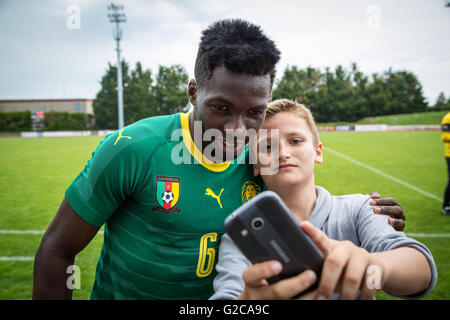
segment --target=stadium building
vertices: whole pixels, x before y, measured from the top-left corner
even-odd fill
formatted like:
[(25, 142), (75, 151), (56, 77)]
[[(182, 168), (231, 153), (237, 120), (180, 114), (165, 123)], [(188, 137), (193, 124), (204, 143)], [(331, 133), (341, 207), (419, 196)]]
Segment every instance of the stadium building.
[(47, 112), (52, 111), (61, 112), (78, 113), (93, 114), (93, 99), (29, 99), (25, 100), (0, 100), (0, 112), (15, 112), (22, 111), (41, 112)]

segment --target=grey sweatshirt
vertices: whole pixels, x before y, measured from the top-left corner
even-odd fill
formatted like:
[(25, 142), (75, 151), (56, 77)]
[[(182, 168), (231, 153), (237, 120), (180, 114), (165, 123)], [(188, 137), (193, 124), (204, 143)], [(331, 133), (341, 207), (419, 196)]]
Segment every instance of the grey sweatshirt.
[[(415, 240), (407, 237), (403, 232), (398, 232), (388, 224), (386, 215), (373, 214), (373, 208), (369, 203), (371, 199), (366, 195), (359, 194), (340, 196), (333, 196), (324, 188), (316, 186), (317, 198), (315, 207), (309, 219), (314, 226), (321, 230), (330, 238), (337, 240), (350, 240), (356, 245), (365, 249), (369, 252), (380, 252), (406, 246), (415, 248), (424, 254), (429, 263), (432, 274), (432, 278), (429, 287), (424, 291), (411, 296), (396, 296), (407, 299), (417, 299), (425, 296), (432, 291), (436, 284), (437, 278), (437, 270), (431, 253), (426, 246)], [(219, 259), (216, 268), (218, 274), (213, 282), (215, 293), (210, 299), (236, 299), (244, 289), (244, 283), (241, 276), (244, 270), (252, 264), (240, 251), (228, 235), (223, 234), (219, 250)], [(340, 295), (336, 294), (332, 296), (335, 300)]]

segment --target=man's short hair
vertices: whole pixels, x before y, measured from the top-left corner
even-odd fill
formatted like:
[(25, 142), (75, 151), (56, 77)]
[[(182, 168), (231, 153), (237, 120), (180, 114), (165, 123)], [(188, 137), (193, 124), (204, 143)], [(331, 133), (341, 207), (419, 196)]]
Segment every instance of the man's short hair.
[(249, 74), (254, 75), (263, 75), (270, 74), (272, 86), (275, 76), (275, 66), (280, 58), (280, 52), (276, 47), (274, 42), (265, 36), (260, 27), (240, 19), (226, 19), (215, 22), (202, 32), (201, 42), (200, 42), (194, 70), (196, 80), (198, 85), (202, 86), (211, 76), (216, 67), (222, 66), (232, 72)]
[(293, 114), (305, 120), (312, 134), (313, 140), (313, 145), (317, 146), (320, 141), (318, 131), (312, 114), (310, 110), (304, 105), (297, 102), (286, 99), (280, 99), (272, 101), (267, 105), (265, 121), (280, 113), (284, 112)]

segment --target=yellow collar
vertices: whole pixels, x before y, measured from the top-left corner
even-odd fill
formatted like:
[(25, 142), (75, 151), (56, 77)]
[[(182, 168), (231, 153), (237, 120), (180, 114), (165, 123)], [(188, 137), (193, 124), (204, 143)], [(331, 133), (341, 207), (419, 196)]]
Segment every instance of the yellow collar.
[(189, 123), (189, 112), (185, 113), (180, 114), (182, 133), (184, 142), (186, 147), (194, 158), (203, 166), (208, 169), (215, 172), (222, 172), (226, 170), (230, 165), (231, 161), (227, 161), (220, 163), (215, 163), (210, 160), (202, 154), (202, 152), (198, 149), (193, 140), (190, 132)]

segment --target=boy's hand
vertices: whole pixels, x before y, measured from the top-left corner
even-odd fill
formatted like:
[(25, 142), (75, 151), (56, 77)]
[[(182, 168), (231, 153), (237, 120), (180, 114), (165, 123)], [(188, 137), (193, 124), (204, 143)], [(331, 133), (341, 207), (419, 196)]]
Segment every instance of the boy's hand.
[(319, 248), (325, 256), (325, 260), (322, 269), (320, 282), (317, 291), (316, 299), (330, 299), (334, 292), (340, 292), (340, 299), (355, 299), (357, 291), (360, 290), (359, 299), (372, 299), (377, 290), (376, 288), (370, 289), (367, 283), (368, 274), (367, 269), (372, 265), (378, 266), (380, 272), (380, 289), (384, 284), (384, 267), (381, 261), (362, 248), (358, 247), (349, 241), (339, 241), (328, 238), (322, 231), (314, 227), (311, 223), (305, 221), (300, 224), (302, 228)]
[[(270, 284), (265, 280), (277, 275), (282, 271), (282, 267), (281, 263), (275, 260), (271, 260), (253, 265), (247, 268), (242, 275), (245, 285), (244, 291), (242, 293), (238, 298), (240, 300), (262, 300), (289, 299), (295, 296), (310, 287), (316, 281), (316, 275), (312, 270), (307, 270), (296, 276), (286, 279), (281, 280), (273, 284)], [(300, 297), (300, 299), (314, 299), (317, 294), (315, 290)]]
[(390, 217), (388, 220), (389, 224), (397, 231), (403, 231), (405, 224), (405, 216), (401, 206), (395, 199), (391, 198), (383, 198), (376, 192), (370, 192), (371, 201), (369, 205), (374, 206), (373, 212), (377, 214), (389, 215)]

